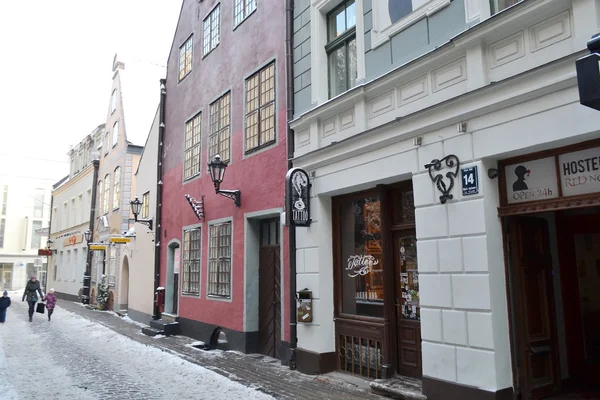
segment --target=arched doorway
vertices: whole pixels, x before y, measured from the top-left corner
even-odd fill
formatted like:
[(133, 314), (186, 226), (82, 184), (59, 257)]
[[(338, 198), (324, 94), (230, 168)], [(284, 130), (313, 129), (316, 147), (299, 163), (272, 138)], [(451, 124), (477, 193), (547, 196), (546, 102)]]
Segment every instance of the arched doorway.
[(165, 303), (165, 312), (171, 314), (178, 315), (179, 284), (179, 276), (181, 261), (180, 241), (174, 240), (169, 243), (167, 251), (167, 261)]
[(121, 286), (121, 290), (119, 298), (120, 302), (119, 307), (120, 305), (120, 311), (124, 311), (128, 309), (129, 279), (129, 265), (128, 258), (126, 255), (123, 260), (122, 269)]

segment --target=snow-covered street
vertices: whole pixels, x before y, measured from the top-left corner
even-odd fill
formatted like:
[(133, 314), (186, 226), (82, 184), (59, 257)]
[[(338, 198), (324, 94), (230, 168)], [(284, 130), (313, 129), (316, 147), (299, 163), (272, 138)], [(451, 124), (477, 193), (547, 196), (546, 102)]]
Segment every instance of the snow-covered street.
[(232, 381), (212, 371), (155, 348), (134, 341), (103, 326), (58, 307), (49, 322), (46, 314), (35, 314), (32, 323), (28, 322), (27, 303), (21, 301), (20, 293), (11, 293), (12, 305), (8, 310), (6, 323), (0, 325), (0, 400), (14, 400), (40, 398), (83, 400), (92, 399), (268, 399), (272, 397)]

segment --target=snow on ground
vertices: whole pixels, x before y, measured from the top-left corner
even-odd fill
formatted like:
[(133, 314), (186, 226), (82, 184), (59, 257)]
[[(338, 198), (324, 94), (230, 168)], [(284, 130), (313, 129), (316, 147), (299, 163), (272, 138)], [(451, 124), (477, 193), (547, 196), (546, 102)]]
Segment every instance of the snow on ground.
[(272, 399), (272, 397), (242, 385), (205, 368), (188, 362), (174, 355), (131, 340), (103, 326), (57, 307), (49, 323), (46, 315), (36, 314), (32, 323), (28, 322), (27, 307), (18, 294), (12, 296), (13, 304), (8, 310), (6, 324), (0, 324), (0, 398), (4, 400), (24, 400), (32, 398), (77, 399), (161, 399), (168, 398), (191, 399)]

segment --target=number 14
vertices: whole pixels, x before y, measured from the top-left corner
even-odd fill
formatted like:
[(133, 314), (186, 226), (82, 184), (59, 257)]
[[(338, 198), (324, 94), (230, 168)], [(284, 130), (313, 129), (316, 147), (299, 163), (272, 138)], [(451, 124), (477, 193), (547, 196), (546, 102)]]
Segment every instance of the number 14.
[(463, 176), (464, 184), (466, 186), (470, 184), (475, 184), (474, 173), (470, 173)]

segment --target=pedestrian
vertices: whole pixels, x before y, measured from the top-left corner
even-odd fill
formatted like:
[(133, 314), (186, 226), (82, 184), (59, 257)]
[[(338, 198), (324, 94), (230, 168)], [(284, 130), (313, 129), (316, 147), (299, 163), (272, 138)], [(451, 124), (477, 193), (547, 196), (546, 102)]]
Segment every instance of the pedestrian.
[(46, 301), (46, 307), (48, 311), (48, 321), (51, 321), (51, 316), (54, 310), (56, 304), (57, 298), (55, 292), (55, 291), (52, 287), (47, 294), (45, 299)]
[(26, 287), (24, 291), (22, 301), (25, 301), (26, 298), (29, 305), (28, 315), (29, 313), (29, 322), (32, 322), (32, 318), (35, 311), (35, 306), (38, 300), (37, 292), (43, 301), (44, 296), (41, 289), (39, 282), (36, 276), (31, 276), (30, 280), (27, 282)]
[(2, 298), (1, 296), (0, 299), (0, 323), (4, 323), (6, 319), (6, 315), (7, 309), (11, 304), (11, 300), (8, 296), (8, 292), (4, 290)]

